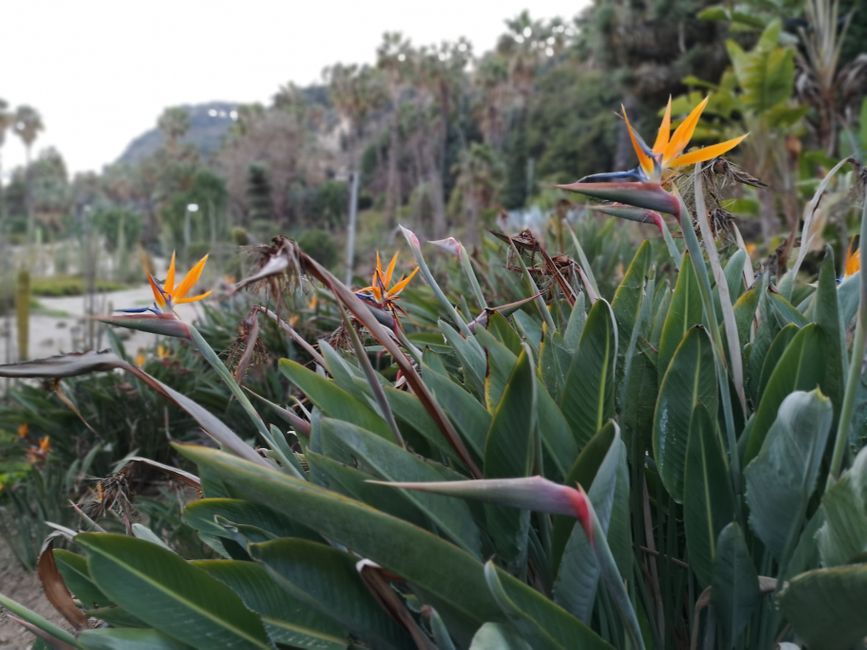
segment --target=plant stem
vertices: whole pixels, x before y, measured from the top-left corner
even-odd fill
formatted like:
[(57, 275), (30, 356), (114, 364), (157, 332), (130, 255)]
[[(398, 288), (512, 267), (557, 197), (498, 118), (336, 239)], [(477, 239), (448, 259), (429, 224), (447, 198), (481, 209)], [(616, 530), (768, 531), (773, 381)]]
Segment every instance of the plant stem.
[[(861, 377), (865, 346), (865, 328), (867, 328), (867, 283), (864, 278), (864, 268), (859, 273), (860, 292), (858, 313), (846, 386), (827, 481), (826, 489), (832, 485), (839, 477), (849, 437), (856, 396)], [(860, 225), (860, 242), (862, 247), (867, 241), (867, 196), (865, 196)]]
[(692, 226), (691, 216), (680, 194), (673, 187), (673, 193), (679, 203), (679, 220), (684, 240), (699, 279), (699, 284), (706, 321), (711, 333), (716, 360), (716, 366), (719, 388), (722, 404), (731, 473), (731, 479), (736, 497), (735, 502), (738, 521), (742, 521), (741, 502), (741, 473), (730, 391), (725, 353), (717, 320), (713, 301), (710, 280), (697, 237)]

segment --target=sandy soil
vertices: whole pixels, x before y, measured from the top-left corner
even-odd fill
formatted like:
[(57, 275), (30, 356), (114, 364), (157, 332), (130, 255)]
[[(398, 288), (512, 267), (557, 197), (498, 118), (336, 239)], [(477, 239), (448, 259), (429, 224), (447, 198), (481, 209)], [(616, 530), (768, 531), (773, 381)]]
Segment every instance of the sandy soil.
[[(35, 573), (28, 572), (20, 566), (3, 538), (0, 538), (0, 592), (59, 625), (68, 628), (64, 620), (43, 595), (41, 585)], [(0, 613), (0, 650), (23, 650), (30, 647), (34, 640), (34, 636), (19, 624), (7, 618), (6, 613)]]

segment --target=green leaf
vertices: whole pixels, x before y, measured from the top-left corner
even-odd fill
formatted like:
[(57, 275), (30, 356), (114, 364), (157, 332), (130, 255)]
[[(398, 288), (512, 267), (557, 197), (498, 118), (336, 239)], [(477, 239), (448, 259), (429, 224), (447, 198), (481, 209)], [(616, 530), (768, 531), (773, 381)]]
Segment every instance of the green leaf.
[(801, 329), (793, 323), (789, 323), (779, 331), (764, 355), (764, 361), (761, 367), (761, 374), (758, 379), (756, 396), (761, 397), (768, 382), (770, 377), (783, 354), (795, 336)]
[(849, 563), (867, 553), (867, 446), (859, 451), (852, 465), (824, 495), (822, 501), (825, 522), (818, 531), (817, 540), (820, 555), (823, 566), (831, 566)]
[(289, 359), (280, 359), (279, 366), (281, 372), (307, 396), (325, 415), (342, 420), (353, 422), (394, 442), (394, 435), (384, 420), (367, 404), (338, 386), (333, 381), (321, 376), (297, 362)]
[(639, 349), (633, 357), (628, 374), (625, 378), (626, 383), (620, 417), (624, 440), (630, 450), (635, 446), (642, 451), (651, 447), (652, 441), (653, 416), (658, 392), (658, 377), (656, 368), (645, 350)]
[(653, 435), (653, 451), (660, 477), (670, 495), (678, 502), (682, 502), (687, 446), (695, 410), (701, 406), (709, 413), (717, 413), (718, 389), (712, 344), (705, 329), (699, 326), (689, 330), (676, 350), (661, 385), (654, 414)]
[(249, 546), (250, 553), (290, 596), (292, 600), (299, 601), (323, 614), (336, 619), (356, 636), (376, 647), (390, 648), (411, 647), (411, 640), (407, 632), (393, 620), (379, 604), (374, 596), (365, 586), (356, 568), (356, 560), (346, 552), (308, 540), (282, 539)]
[(683, 515), (690, 568), (696, 573), (702, 585), (707, 586), (712, 580), (717, 539), (723, 527), (734, 518), (734, 498), (731, 487), (727, 460), (714, 422), (703, 407), (699, 406), (694, 413), (690, 425), (684, 479)]
[(474, 337), (465, 338), (444, 321), (440, 321), (439, 326), (446, 340), (463, 368), (465, 386), (478, 396), (484, 396), (484, 381), (486, 370), (486, 364), (484, 352)]
[[(208, 540), (232, 539), (243, 547), (249, 542), (258, 542), (281, 537), (299, 537), (316, 538), (315, 533), (301, 526), (266, 506), (238, 499), (224, 498), (207, 498), (190, 502), (184, 509), (182, 516), (183, 522), (198, 531), (203, 540), (213, 546)], [(216, 547), (218, 551), (225, 550), (221, 547)]]
[(565, 382), (560, 404), (564, 414), (581, 449), (613, 414), (615, 393), (615, 374), (618, 345), (618, 338), (614, 315), (610, 306), (604, 299), (598, 299), (591, 309), (583, 331), (578, 351), (573, 358)]
[[(588, 493), (600, 525), (616, 557), (622, 575), (629, 575), (630, 567), (627, 562), (632, 556), (630, 532), (628, 468), (626, 462), (626, 449), (614, 426), (614, 437), (602, 463), (599, 467)], [(555, 600), (583, 621), (590, 622), (602, 569), (599, 561), (582, 527), (574, 525), (562, 555), (553, 589)]]
[[(209, 468), (243, 497), (258, 502), (265, 502), (284, 514), (316, 530), (326, 538), (350, 548), (356, 553), (396, 573), (437, 600), (448, 605), (448, 612), (437, 604), (438, 610), (457, 639), (468, 641), (474, 631), (485, 622), (505, 622), (503, 614), (489, 593), (480, 562), (454, 545), (422, 529), (310, 483), (251, 463), (237, 460), (225, 453), (201, 447), (178, 445), (178, 450), (200, 466)], [(501, 581), (510, 597), (521, 609), (547, 629), (564, 646), (605, 647), (605, 643), (591, 630), (529, 586), (504, 572), (500, 572)]]
[(795, 391), (812, 390), (819, 385), (823, 374), (822, 337), (817, 325), (809, 324), (801, 329), (794, 337), (785, 350), (770, 377), (759, 402), (746, 443), (743, 460), (745, 465), (753, 459), (761, 448), (768, 432), (776, 418), (780, 405), (789, 394)]
[(618, 336), (623, 340), (628, 341), (631, 335), (639, 314), (645, 282), (649, 267), (651, 247), (649, 241), (645, 240), (639, 247), (614, 295), (611, 305), (617, 325)]
[(834, 413), (834, 421), (836, 425), (843, 399), (846, 372), (844, 332), (840, 320), (837, 296), (837, 282), (833, 252), (830, 246), (826, 246), (826, 252), (820, 267), (817, 289), (814, 302), (814, 319), (820, 331), (823, 362), (822, 366), (823, 374), (820, 384), (823, 392), (829, 397)]
[[(484, 468), (485, 478), (512, 478), (529, 476), (534, 465), (537, 435), (537, 388), (529, 350), (525, 348), (518, 357), (495, 411), (486, 438)], [(507, 566), (520, 567), (526, 562), (530, 512), (501, 506), (490, 505), (486, 509), (488, 525), (491, 530), (495, 548)]]
[[(603, 428), (599, 430), (583, 449), (573, 465), (563, 484), (572, 487), (578, 485), (585, 486), (592, 485), (601, 465), (608, 454), (618, 433), (617, 425), (613, 421), (609, 421)], [(556, 572), (562, 557), (563, 551), (570, 536), (575, 523), (574, 517), (558, 516), (554, 518), (552, 537), (551, 554), (550, 553), (552, 569)]]
[(662, 329), (658, 347), (657, 367), (658, 375), (661, 381), (668, 368), (676, 349), (690, 328), (702, 323), (703, 311), (699, 286), (690, 255), (685, 253)]
[(531, 650), (531, 646), (527, 644), (524, 640), (515, 637), (515, 631), (509, 626), (497, 623), (486, 623), (482, 625), (474, 636), (470, 645), (470, 650)]
[[(324, 417), (321, 421), (321, 436), (323, 451), (334, 460), (345, 456), (348, 464), (365, 469), (375, 477), (390, 481), (440, 481), (454, 478), (452, 474), (431, 461), (427, 462), (374, 434), (351, 423)], [(466, 503), (459, 499), (444, 498), (406, 490), (403, 494), (451, 540), (476, 556), (480, 556), (480, 534)]]
[(52, 552), (58, 569), (68, 589), (81, 603), (84, 609), (91, 609), (111, 604), (111, 600), (105, 596), (93, 582), (90, 577), (87, 567), (87, 561), (85, 557), (64, 549), (54, 548)]
[(719, 618), (720, 628), (728, 642), (728, 647), (735, 645), (741, 634), (748, 623), (761, 598), (758, 586), (758, 576), (754, 566), (741, 529), (736, 522), (731, 522), (720, 533), (717, 545), (712, 584), (712, 602)]
[(372, 507), (421, 527), (430, 527), (430, 522), (420, 510), (402, 494), (396, 491), (389, 492), (379, 489), (369, 481), (376, 480), (376, 476), (341, 463), (327, 456), (308, 451), (306, 456), (310, 466), (311, 480), (320, 486), (363, 502)]
[(750, 526), (778, 561), (783, 562), (791, 551), (803, 524), (809, 501), (816, 485), (833, 417), (831, 402), (816, 389), (812, 393), (796, 392), (786, 397), (758, 455), (745, 469), (746, 499), (750, 509)]
[(324, 650), (334, 650), (347, 647), (348, 643), (346, 630), (336, 623), (332, 617), (321, 614), (303, 600), (296, 598), (277, 584), (264, 567), (254, 562), (240, 562), (233, 560), (196, 560), (192, 564), (206, 571), (237, 594), (248, 608), (261, 616), (267, 632), (273, 642), (304, 648), (320, 648)]
[(120, 628), (87, 629), (78, 636), (80, 647), (86, 650), (182, 650), (193, 646), (182, 643), (156, 630), (144, 628)]
[(97, 586), (116, 603), (156, 629), (178, 640), (199, 647), (205, 644), (212, 648), (251, 647), (270, 648), (269, 642), (260, 618), (245, 608), (240, 598), (224, 585), (170, 551), (146, 541), (120, 535), (101, 533), (81, 533), (74, 539), (87, 551), (89, 572)]
[(815, 570), (801, 574), (790, 581), (780, 594), (779, 599), (784, 614), (799, 637), (805, 640), (809, 647), (830, 650), (851, 648), (859, 645), (867, 633), (867, 618), (864, 614), (864, 605), (867, 601), (867, 563)]
[(423, 379), (470, 447), (479, 456), (483, 455), (484, 443), (484, 436), (490, 425), (491, 416), (479, 401), (452, 379), (436, 371), (426, 364), (422, 369)]

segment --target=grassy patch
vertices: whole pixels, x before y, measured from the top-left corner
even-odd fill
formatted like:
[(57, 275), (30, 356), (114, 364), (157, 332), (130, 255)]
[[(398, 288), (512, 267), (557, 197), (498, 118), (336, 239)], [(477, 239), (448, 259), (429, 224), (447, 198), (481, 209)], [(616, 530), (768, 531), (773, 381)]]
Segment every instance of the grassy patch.
[[(61, 275), (48, 277), (34, 277), (31, 282), (31, 290), (33, 295), (51, 297), (74, 296), (85, 294), (85, 282), (82, 277)], [(99, 293), (119, 290), (126, 288), (125, 284), (106, 280), (96, 280), (96, 289)]]

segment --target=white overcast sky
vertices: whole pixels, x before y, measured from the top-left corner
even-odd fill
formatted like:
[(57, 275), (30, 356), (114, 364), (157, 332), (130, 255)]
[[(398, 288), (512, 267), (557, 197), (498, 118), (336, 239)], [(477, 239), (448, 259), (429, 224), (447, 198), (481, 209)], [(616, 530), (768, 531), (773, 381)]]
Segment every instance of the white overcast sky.
[[(27, 103), (39, 109), (46, 127), (34, 149), (52, 145), (61, 151), (71, 172), (99, 169), (119, 156), (129, 141), (153, 125), (165, 106), (220, 100), (244, 102), (268, 101), (281, 85), (290, 81), (303, 85), (320, 80), (322, 68), (334, 62), (372, 62), (383, 31), (401, 31), (418, 45), (467, 36), (477, 53), (493, 47), (506, 19), (529, 7), (532, 18), (573, 17), (590, 0), (428, 0), (424, 2), (389, 0), (348, 1), (335, 0), (1, 0), (0, 10), (0, 96), (13, 106)], [(5, 171), (23, 161), (23, 146), (9, 132), (2, 153)]]

